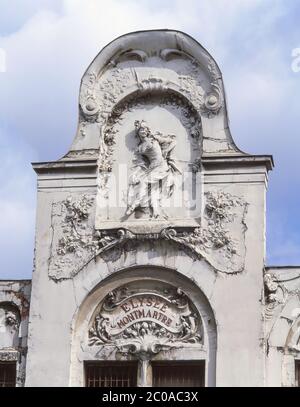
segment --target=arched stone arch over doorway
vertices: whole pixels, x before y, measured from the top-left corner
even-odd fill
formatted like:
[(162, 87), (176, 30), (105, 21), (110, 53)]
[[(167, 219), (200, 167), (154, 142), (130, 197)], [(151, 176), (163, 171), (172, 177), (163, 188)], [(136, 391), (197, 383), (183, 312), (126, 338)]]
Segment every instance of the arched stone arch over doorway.
[(106, 362), (113, 361), (128, 362), (136, 361), (138, 365), (137, 386), (152, 386), (152, 365), (158, 362), (174, 361), (189, 364), (197, 362), (202, 363), (204, 374), (205, 386), (214, 386), (216, 378), (216, 357), (217, 337), (216, 324), (212, 309), (206, 297), (197, 285), (171, 269), (150, 266), (146, 266), (123, 270), (106, 279), (94, 288), (81, 304), (73, 322), (73, 332), (70, 379), (70, 386), (81, 386), (85, 384), (84, 371), (84, 364), (90, 362)]

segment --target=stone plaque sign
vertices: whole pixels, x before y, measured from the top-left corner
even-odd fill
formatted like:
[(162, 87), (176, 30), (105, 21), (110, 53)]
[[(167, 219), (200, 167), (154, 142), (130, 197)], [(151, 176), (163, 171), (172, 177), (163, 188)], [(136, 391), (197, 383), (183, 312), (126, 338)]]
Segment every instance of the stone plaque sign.
[(156, 290), (131, 290), (126, 286), (109, 293), (100, 306), (93, 320), (92, 325), (89, 330), (89, 346), (108, 344), (115, 345), (121, 352), (140, 353), (156, 353), (162, 350), (185, 343), (202, 343), (201, 322), (200, 317), (195, 308), (190, 302), (187, 297), (180, 289), (168, 288), (160, 292)]

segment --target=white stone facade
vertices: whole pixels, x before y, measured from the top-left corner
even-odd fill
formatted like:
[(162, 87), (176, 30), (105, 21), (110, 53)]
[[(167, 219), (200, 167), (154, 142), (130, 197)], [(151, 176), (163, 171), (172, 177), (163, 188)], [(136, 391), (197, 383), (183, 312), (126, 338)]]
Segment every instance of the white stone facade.
[[(85, 386), (84, 363), (90, 361), (139, 361), (138, 386), (152, 386), (151, 363), (158, 361), (205, 361), (205, 386), (296, 386), (295, 363), (300, 357), (300, 268), (265, 267), (265, 225), (268, 172), (273, 166), (272, 156), (253, 156), (238, 149), (230, 135), (222, 75), (216, 63), (207, 51), (188, 35), (176, 31), (158, 30), (127, 34), (113, 41), (102, 50), (87, 69), (81, 81), (78, 131), (69, 152), (57, 162), (33, 164), (38, 177), (38, 195), (34, 274), (31, 282), (2, 282), (0, 288), (0, 312), (7, 313), (15, 306), (17, 326), (21, 323), (22, 346), (13, 339), (14, 332), (0, 335), (0, 354), (8, 350), (23, 355), (19, 368), (25, 378), (25, 386)], [(13, 286), (11, 293), (21, 293), (30, 306), (27, 344), (28, 311), (17, 294), (6, 294), (8, 285)]]

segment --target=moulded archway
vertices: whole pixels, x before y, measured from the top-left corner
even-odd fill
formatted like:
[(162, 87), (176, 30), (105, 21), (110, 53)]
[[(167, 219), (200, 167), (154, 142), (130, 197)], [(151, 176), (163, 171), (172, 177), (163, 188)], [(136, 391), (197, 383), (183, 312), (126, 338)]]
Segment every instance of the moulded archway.
[[(202, 291), (193, 283), (173, 270), (159, 267), (147, 266), (122, 270), (112, 276), (105, 279), (92, 290), (83, 301), (73, 320), (73, 331), (71, 361), (70, 386), (84, 386), (84, 362), (101, 361), (146, 361), (148, 366), (150, 362), (175, 360), (190, 361), (205, 361), (205, 386), (215, 386), (217, 333), (215, 320), (211, 306)], [(116, 342), (112, 343), (111, 338), (103, 344), (103, 335), (96, 345), (90, 346), (89, 342), (91, 329), (95, 329), (95, 322), (99, 321), (99, 310), (107, 300), (111, 301), (113, 293), (120, 292), (120, 288), (129, 289), (128, 298), (149, 295), (162, 299), (162, 303), (167, 302), (170, 307), (170, 312), (173, 316), (177, 313), (176, 302), (183, 300), (177, 323), (170, 327), (170, 330), (177, 331), (169, 342), (165, 336), (166, 332), (165, 325), (152, 318), (138, 318), (143, 329), (142, 322), (147, 329), (151, 326), (162, 329), (161, 333), (148, 335), (147, 350), (143, 341), (143, 349), (137, 347), (129, 340), (120, 340), (119, 331), (125, 332), (122, 326), (115, 335)], [(145, 376), (140, 368), (139, 385), (145, 385)], [(129, 326), (134, 327), (133, 321)], [(111, 309), (116, 309), (113, 304)], [(97, 338), (94, 331), (94, 339)], [(186, 328), (183, 328), (181, 321)], [(144, 307), (150, 312), (148, 307)], [(104, 319), (104, 324), (108, 321)]]

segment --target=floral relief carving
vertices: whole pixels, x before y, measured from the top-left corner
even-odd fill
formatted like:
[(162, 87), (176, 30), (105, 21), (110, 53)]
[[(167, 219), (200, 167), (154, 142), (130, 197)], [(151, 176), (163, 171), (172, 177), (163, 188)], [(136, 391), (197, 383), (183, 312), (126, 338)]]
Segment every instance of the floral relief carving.
[(110, 118), (110, 119), (107, 123), (107, 125), (103, 132), (103, 136), (101, 140), (100, 149), (100, 153), (101, 159), (99, 163), (99, 169), (100, 173), (107, 173), (112, 171), (113, 161), (113, 157), (114, 147), (116, 143), (116, 139), (115, 141), (117, 131), (112, 127), (120, 120), (118, 115), (115, 112)]
[(63, 232), (70, 232), (64, 234), (59, 241), (57, 252), (58, 255), (64, 255), (74, 252), (77, 256), (81, 257), (81, 248), (95, 247), (95, 243), (93, 239), (85, 233), (86, 227), (85, 222), (88, 218), (89, 214), (89, 210), (92, 205), (93, 200), (84, 195), (80, 200), (75, 200), (71, 197), (69, 197), (63, 202), (65, 213), (63, 221), (65, 227)]
[(52, 215), (52, 231), (53, 235), (51, 249), (51, 255), (49, 261), (49, 275), (54, 279), (70, 278), (74, 269), (74, 264), (83, 265), (88, 256), (96, 253), (99, 246), (99, 238), (94, 234), (92, 225), (91, 214), (94, 200), (93, 196), (83, 195), (75, 200), (72, 196), (67, 197), (64, 201), (58, 202), (53, 204)]
[[(71, 197), (62, 202), (54, 204), (53, 216), (56, 220), (53, 227), (55, 231), (52, 246), (52, 255), (50, 259), (49, 276), (55, 280), (61, 280), (67, 278), (71, 278), (75, 275), (97, 255), (107, 257), (111, 252), (114, 258), (119, 257), (123, 251), (131, 251), (139, 244), (146, 241), (167, 241), (176, 244), (190, 255), (206, 259), (217, 271), (227, 273), (237, 273), (242, 271), (244, 266), (245, 248), (244, 236), (245, 228), (244, 222), (247, 209), (247, 204), (243, 199), (224, 192), (207, 192), (206, 197), (206, 203), (202, 226), (182, 231), (172, 228), (165, 228), (159, 233), (134, 233), (126, 229), (96, 231), (93, 222), (94, 198), (84, 195), (76, 200)], [(235, 234), (231, 231), (235, 229)]]
[(97, 122), (101, 123), (105, 122), (109, 112), (111, 112), (113, 106), (117, 103), (118, 99), (122, 94), (129, 83), (135, 82), (135, 78), (130, 69), (122, 69), (110, 66), (108, 70), (101, 76), (101, 81), (97, 80), (97, 75), (92, 72), (84, 79), (82, 91), (80, 97), (80, 104), (83, 116), (83, 119), (89, 122)]
[[(144, 92), (160, 92), (162, 97), (170, 88), (170, 83), (164, 78), (158, 77), (150, 71), (149, 75), (139, 77), (136, 69), (126, 66), (120, 67), (119, 62), (111, 61), (99, 77), (95, 72), (89, 72), (84, 78), (80, 97), (81, 115), (80, 123), (97, 122), (106, 126), (107, 119), (111, 113), (113, 108), (121, 99), (127, 88), (136, 86), (141, 96)], [(217, 68), (214, 62), (210, 60), (208, 64), (208, 70), (212, 82), (209, 90), (204, 90), (200, 79), (202, 70), (197, 61), (193, 59), (188, 59), (184, 67), (181, 67), (173, 72), (177, 75), (173, 79), (180, 91), (194, 105), (195, 109), (209, 115), (218, 113), (222, 105), (222, 91), (218, 82), (219, 78)], [(134, 50), (126, 54), (135, 56), (142, 62), (146, 61), (146, 54), (141, 50)], [(171, 50), (170, 56), (177, 50)]]
[[(244, 224), (243, 224), (247, 209), (247, 204), (242, 198), (236, 197), (228, 193), (220, 192), (215, 193), (209, 192), (206, 195), (206, 202), (203, 222), (201, 227), (195, 228), (194, 230), (185, 232), (178, 232), (174, 229), (166, 229), (163, 233), (166, 238), (176, 242), (190, 250), (197, 256), (205, 259), (219, 271), (224, 272), (233, 273), (242, 271), (244, 266), (245, 245), (244, 238)], [(228, 227), (237, 221), (239, 229), (238, 235), (234, 235)]]
[[(103, 112), (108, 112), (117, 101), (120, 96), (124, 91), (126, 87), (136, 84), (142, 90), (164, 90), (168, 89), (168, 83), (162, 78), (157, 78), (154, 74), (150, 73), (148, 78), (139, 78), (135, 69), (127, 66), (120, 67), (120, 63), (128, 60), (135, 59), (143, 63), (147, 58), (147, 53), (143, 50), (130, 50), (118, 56), (109, 62), (106, 68), (102, 74), (101, 82), (97, 81), (98, 77), (95, 72), (89, 72), (84, 79), (84, 90), (81, 96), (81, 105), (83, 113), (87, 120), (98, 120)], [(186, 60), (185, 66), (176, 70), (177, 76), (176, 81), (183, 93), (190, 99), (197, 109), (202, 109), (214, 114), (218, 112), (222, 101), (222, 92), (218, 84), (220, 77), (217, 66), (213, 60), (209, 59), (207, 65), (207, 70), (210, 76), (211, 84), (211, 91), (205, 92), (199, 79), (202, 69), (198, 62), (187, 54), (179, 50), (173, 49), (162, 49), (157, 52), (165, 62), (179, 57)]]
[(209, 117), (218, 114), (222, 106), (223, 102), (222, 91), (219, 85), (220, 76), (216, 65), (211, 59), (208, 63), (208, 71), (210, 74), (211, 80), (210, 89), (204, 90), (199, 80), (201, 69), (197, 61), (191, 61), (190, 68), (187, 72), (183, 72), (178, 76), (182, 92), (184, 93), (201, 112)]
[(56, 281), (72, 278), (97, 255), (102, 252), (118, 245), (122, 245), (122, 241), (128, 241), (132, 236), (131, 232), (121, 229), (114, 232), (94, 230), (94, 208), (95, 196), (83, 195), (75, 198), (71, 196), (64, 200), (53, 204), (52, 215), (52, 235), (51, 254), (49, 260), (49, 276)]
[(245, 206), (245, 202), (243, 198), (237, 197), (225, 192), (219, 191), (221, 192), (206, 192), (206, 213), (209, 220), (215, 224), (219, 225), (225, 222), (229, 222), (233, 221), (234, 217), (235, 217), (234, 208), (241, 207)]

